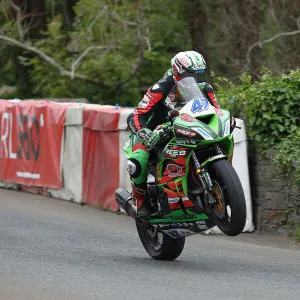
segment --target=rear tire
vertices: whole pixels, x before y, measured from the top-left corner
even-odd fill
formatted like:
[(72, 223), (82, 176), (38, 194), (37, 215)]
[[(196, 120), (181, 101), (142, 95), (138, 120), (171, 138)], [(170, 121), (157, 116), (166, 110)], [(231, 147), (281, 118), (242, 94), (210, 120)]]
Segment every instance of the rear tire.
[[(222, 199), (220, 206), (216, 205), (214, 212), (214, 216), (216, 224), (221, 231), (225, 234), (229, 236), (235, 236), (241, 233), (245, 227), (246, 219), (246, 203), (244, 194), (242, 186), (239, 178), (234, 168), (230, 165), (228, 161), (224, 160), (217, 160), (212, 162), (208, 166), (208, 170), (211, 178), (214, 184), (214, 190), (217, 190), (216, 194)], [(230, 217), (227, 210), (230, 206)], [(225, 210), (221, 211), (221, 208)], [(217, 195), (215, 198), (218, 199)]]
[(143, 222), (139, 220), (136, 220), (136, 225), (139, 236), (142, 243), (145, 249), (149, 255), (153, 258), (157, 260), (165, 260), (170, 261), (174, 260), (182, 253), (185, 243), (185, 238), (174, 239), (169, 236), (158, 231), (156, 233), (153, 226), (148, 223)]

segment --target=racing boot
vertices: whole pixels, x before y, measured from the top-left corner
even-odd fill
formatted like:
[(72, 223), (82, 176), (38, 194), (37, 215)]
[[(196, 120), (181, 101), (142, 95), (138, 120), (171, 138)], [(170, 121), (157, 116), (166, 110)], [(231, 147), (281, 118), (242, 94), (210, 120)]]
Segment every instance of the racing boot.
[(146, 190), (136, 187), (133, 183), (132, 186), (132, 196), (135, 201), (136, 201), (137, 213), (136, 218), (142, 218), (149, 217), (152, 213), (151, 209), (150, 204), (146, 196)]

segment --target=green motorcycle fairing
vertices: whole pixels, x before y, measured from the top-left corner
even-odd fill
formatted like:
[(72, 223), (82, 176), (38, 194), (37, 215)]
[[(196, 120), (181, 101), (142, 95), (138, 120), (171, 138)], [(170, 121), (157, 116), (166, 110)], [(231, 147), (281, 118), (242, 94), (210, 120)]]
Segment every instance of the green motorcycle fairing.
[[(150, 217), (148, 222), (156, 227), (164, 233), (174, 238), (178, 238), (188, 236), (211, 228), (216, 224), (204, 213), (197, 213), (193, 211), (194, 204), (190, 200), (188, 196), (188, 180), (190, 175), (191, 155), (195, 152), (202, 168), (211, 162), (218, 159), (226, 159), (231, 162), (234, 144), (232, 135), (230, 131), (230, 114), (228, 110), (215, 109), (211, 105), (207, 104), (201, 91), (196, 99), (195, 97), (184, 102), (180, 110), (180, 114), (174, 121), (172, 125), (174, 135), (171, 139), (158, 154), (156, 162), (156, 180), (158, 188), (162, 189), (167, 196), (170, 209), (169, 213), (159, 216)], [(134, 137), (133, 133), (124, 148), (127, 157), (129, 157), (134, 143)], [(178, 94), (182, 95), (185, 91), (185, 87), (194, 83), (188, 81), (189, 77), (180, 81), (181, 85), (177, 87), (182, 89)], [(215, 152), (206, 153), (207, 149), (216, 149)], [(163, 126), (169, 126), (166, 122)]]

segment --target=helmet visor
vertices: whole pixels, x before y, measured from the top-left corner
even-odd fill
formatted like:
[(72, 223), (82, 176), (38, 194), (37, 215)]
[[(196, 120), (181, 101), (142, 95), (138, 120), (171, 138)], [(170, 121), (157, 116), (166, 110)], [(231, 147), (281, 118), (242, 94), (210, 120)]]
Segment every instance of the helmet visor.
[(197, 70), (195, 71), (185, 71), (184, 73), (180, 74), (181, 79), (188, 77), (193, 77), (198, 83), (205, 82), (206, 80), (206, 70)]

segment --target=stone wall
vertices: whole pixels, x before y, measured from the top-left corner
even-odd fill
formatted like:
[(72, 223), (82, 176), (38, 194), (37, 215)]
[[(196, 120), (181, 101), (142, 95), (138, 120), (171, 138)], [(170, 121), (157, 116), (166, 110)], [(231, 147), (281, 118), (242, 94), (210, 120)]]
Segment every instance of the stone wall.
[(254, 220), (256, 226), (256, 230), (260, 231), (273, 232), (279, 231), (283, 228), (288, 228), (288, 220), (299, 220), (300, 225), (300, 189), (297, 187), (291, 187), (291, 184), (288, 179), (278, 175), (275, 167), (271, 160), (264, 157), (258, 154), (254, 146), (250, 144), (248, 149), (250, 178)]

